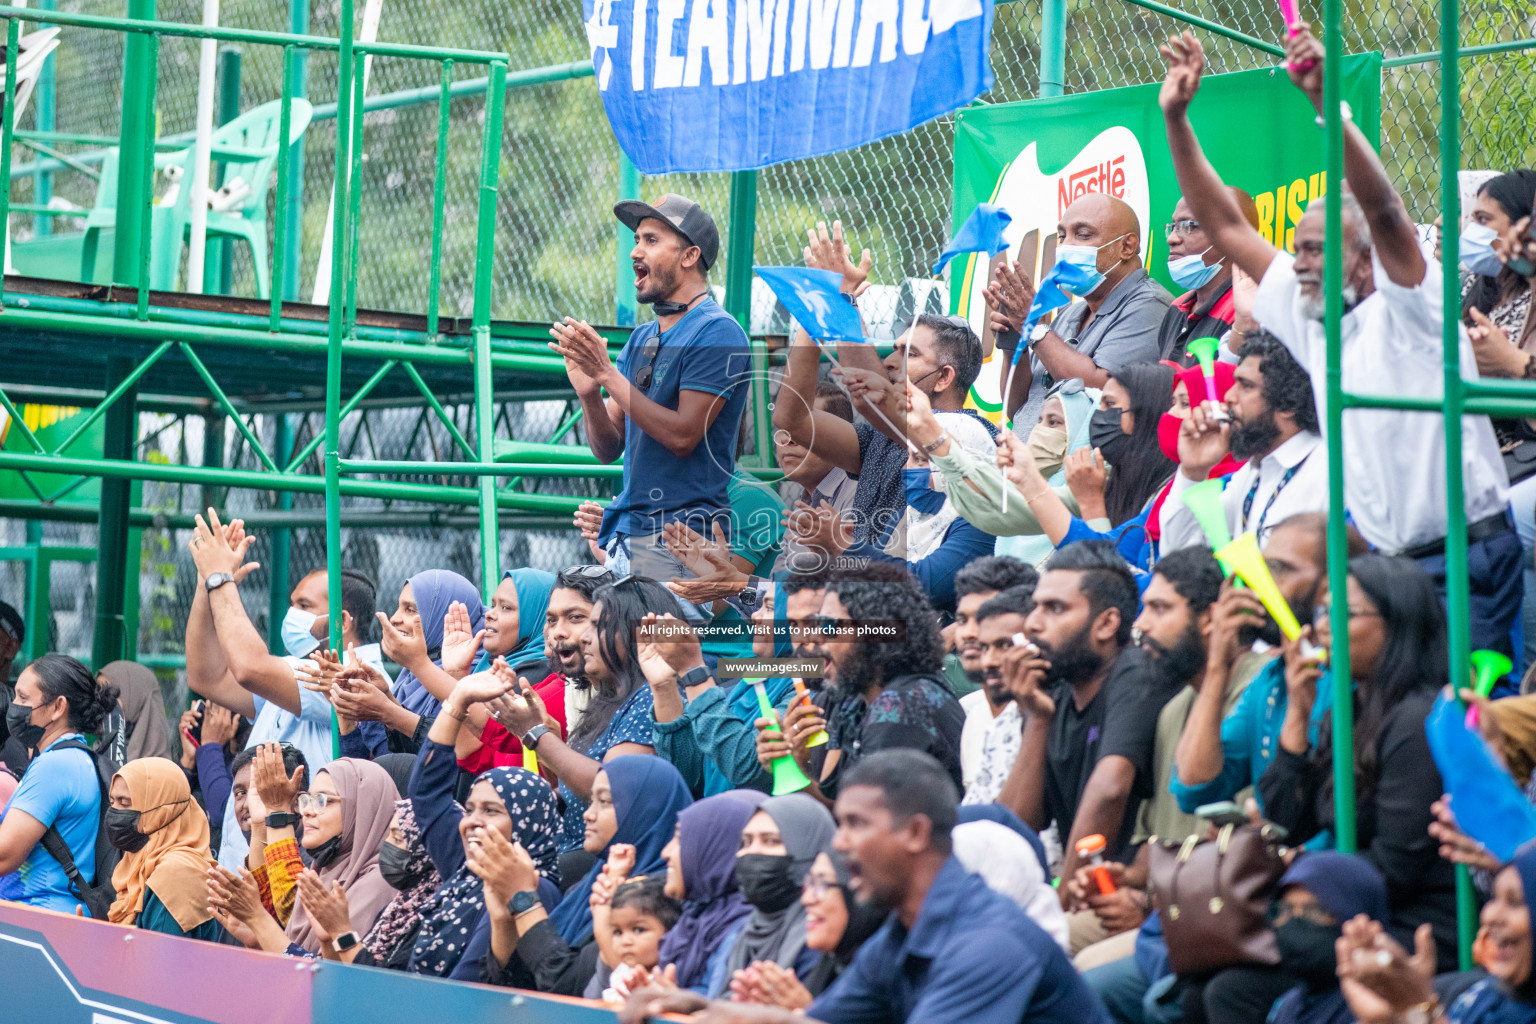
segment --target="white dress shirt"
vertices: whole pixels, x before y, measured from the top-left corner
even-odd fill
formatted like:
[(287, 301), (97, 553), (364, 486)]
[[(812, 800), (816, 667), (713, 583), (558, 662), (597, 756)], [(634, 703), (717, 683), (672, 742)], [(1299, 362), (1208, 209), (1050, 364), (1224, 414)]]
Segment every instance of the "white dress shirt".
[(965, 715), (960, 742), (960, 759), (962, 771), (963, 785), (968, 788), (973, 782), (981, 761), (982, 749), (988, 730), (994, 719), (990, 704), (983, 689), (976, 689), (958, 700)]
[[(1443, 421), (1439, 413), (1352, 409), (1344, 412), (1344, 483), (1347, 508), (1362, 536), (1373, 545), (1393, 554), (1445, 537), (1447, 498)], [(1392, 282), (1373, 251), (1374, 291), (1341, 319), (1341, 367), (1343, 388), (1350, 392), (1438, 399), (1442, 396), (1443, 314), (1441, 265), (1429, 260), (1423, 281), (1409, 288)], [(1323, 323), (1304, 315), (1293, 257), (1281, 251), (1264, 274), (1255, 299), (1254, 317), (1284, 343), (1311, 377), (1320, 419), (1326, 407), (1326, 337)], [(1508, 505), (1508, 481), (1496, 439), (1487, 416), (1464, 416), (1462, 427), (1465, 511), (1469, 525), (1501, 512)], [(1460, 372), (1465, 380), (1479, 376), (1465, 329), (1460, 331)]]
[[(1234, 537), (1249, 530), (1256, 532), (1261, 545), (1283, 520), (1297, 513), (1328, 510), (1328, 467), (1326, 446), (1319, 435), (1303, 430), (1284, 441), (1268, 454), (1248, 461), (1229, 477), (1221, 497), (1229, 534)], [(1206, 536), (1190, 510), (1181, 499), (1182, 494), (1197, 483), (1180, 471), (1174, 476), (1170, 493), (1161, 508), (1161, 552), (1166, 553), (1186, 547), (1209, 544)], [(1246, 522), (1243, 506), (1249, 506)]]

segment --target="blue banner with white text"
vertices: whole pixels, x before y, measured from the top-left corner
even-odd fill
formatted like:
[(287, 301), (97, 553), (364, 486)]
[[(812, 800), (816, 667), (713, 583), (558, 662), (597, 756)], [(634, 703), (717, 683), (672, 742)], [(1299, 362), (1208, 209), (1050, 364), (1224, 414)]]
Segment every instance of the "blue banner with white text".
[(993, 85), (988, 56), (993, 0), (583, 0), (585, 25), (601, 98), (620, 146), (639, 170), (648, 174), (752, 169), (854, 147), (904, 131), (969, 103)]

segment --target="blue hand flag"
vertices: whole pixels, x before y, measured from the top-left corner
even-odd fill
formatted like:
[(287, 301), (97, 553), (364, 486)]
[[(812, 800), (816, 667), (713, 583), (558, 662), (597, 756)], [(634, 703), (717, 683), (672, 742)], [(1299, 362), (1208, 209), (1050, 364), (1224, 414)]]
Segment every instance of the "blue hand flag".
[(769, 286), (791, 316), (817, 341), (850, 341), (861, 342), (865, 340), (858, 310), (840, 293), (841, 276), (832, 271), (790, 267), (756, 267), (756, 272)]
[(1002, 236), (1011, 221), (1011, 215), (1001, 207), (991, 204), (979, 203), (946, 246), (932, 270), (935, 275), (939, 274), (951, 259), (963, 253), (974, 252), (984, 252), (991, 257), (1003, 251), (1009, 246)]
[[(1058, 261), (1040, 280), (1035, 296), (1028, 311), (1022, 331), (1026, 336), (1032, 327), (1047, 313), (1069, 305), (1073, 297), (1065, 293), (1064, 288), (1078, 294), (1090, 290), (1089, 286), (1093, 283), (1092, 272), (1076, 264)], [(1026, 345), (1022, 343), (1014, 348), (1013, 364), (1017, 365)]]
[(1465, 725), (1466, 712), (1461, 703), (1439, 696), (1426, 723), (1427, 740), (1461, 832), (1481, 843), (1501, 862), (1508, 861), (1519, 847), (1536, 836), (1536, 811), (1482, 737)]

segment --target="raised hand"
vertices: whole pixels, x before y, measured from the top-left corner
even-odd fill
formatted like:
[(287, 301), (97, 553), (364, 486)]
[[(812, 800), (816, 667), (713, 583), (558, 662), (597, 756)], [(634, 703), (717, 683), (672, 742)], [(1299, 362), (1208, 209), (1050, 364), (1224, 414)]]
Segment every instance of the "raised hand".
[(1054, 700), (1040, 689), (1051, 664), (1033, 644), (1011, 648), (1005, 652), (1001, 676), (1011, 696), (1025, 715), (1048, 719), (1054, 714), (1055, 706)]
[(864, 249), (858, 264), (853, 263), (851, 249), (844, 239), (843, 229), (840, 221), (834, 221), (829, 235), (825, 222), (818, 222), (816, 228), (808, 231), (808, 244), (804, 251), (804, 256), (807, 267), (839, 273), (842, 277), (841, 289), (843, 293), (858, 297), (868, 286), (868, 279), (872, 266), (872, 255), (869, 249)]
[(1312, 100), (1314, 106), (1321, 106), (1323, 94), (1323, 68), (1325, 51), (1321, 42), (1315, 38), (1308, 23), (1299, 21), (1289, 27), (1285, 48), (1287, 61), (1286, 66), (1290, 80)]
[(261, 744), (254, 758), (252, 776), (253, 787), (266, 807), (280, 813), (288, 810), (304, 786), (305, 770), (303, 765), (296, 766), (291, 777), (286, 773), (280, 746), (276, 743)]
[(307, 660), (314, 663), (314, 668), (310, 668), (308, 664), (301, 662), (294, 670), (297, 681), (307, 689), (329, 695), (336, 677), (343, 669), (342, 663), (335, 650), (322, 650), (314, 651)]
[(1023, 495), (1031, 499), (1039, 495), (1048, 485), (1026, 443), (1010, 431), (1005, 430), (999, 432), (996, 442), (996, 464), (1006, 480)]
[(1191, 31), (1170, 37), (1167, 44), (1159, 48), (1168, 65), (1168, 70), (1160, 91), (1159, 104), (1166, 116), (1183, 116), (1198, 90), (1205, 63), (1203, 48)]
[(206, 743), (226, 744), (233, 738), (237, 730), (239, 717), (236, 713), (210, 701), (205, 704), (204, 714), (201, 731), (201, 742)]
[(470, 705), (493, 700), (510, 692), (516, 692), (516, 680), (508, 681), (504, 675), (492, 670), (488, 670), (464, 676), (456, 685), (449, 700), (466, 708)]
[(221, 909), (249, 926), (261, 916), (270, 916), (261, 902), (257, 885), (250, 872), (242, 868), (238, 875), (216, 864), (208, 868), (209, 902), (211, 907)]
[(1006, 250), (993, 260), (990, 270), (990, 282), (983, 293), (993, 331), (999, 335), (1020, 333), (1035, 295), (1035, 289), (1028, 275), (1018, 268), (1011, 265)]
[(1467, 329), (1480, 375), (1486, 376), (1519, 378), (1524, 375), (1529, 356), (1512, 344), (1508, 334), (1481, 311), (1474, 307), (1469, 310), (1474, 325)]
[(837, 510), (828, 505), (813, 507), (802, 501), (797, 501), (793, 512), (786, 520), (788, 526), (806, 547), (820, 550), (830, 556), (838, 556), (853, 544), (851, 527)]
[(323, 942), (329, 943), (352, 929), (349, 904), (340, 882), (328, 889), (313, 870), (303, 870), (297, 878), (298, 900), (315, 926), (317, 933)]
[(670, 614), (659, 615), (649, 612), (642, 620), (639, 627), (637, 653), (640, 666), (648, 681), (654, 685), (661, 685), (673, 682), (682, 674), (703, 663), (701, 647), (697, 637), (685, 621)]
[(1383, 930), (1380, 924), (1362, 914), (1343, 924), (1343, 934), (1336, 942), (1337, 971), (1342, 993), (1359, 1024), (1388, 1024), (1410, 1009), (1427, 1001), (1433, 993), (1436, 958), (1431, 925), (1421, 925), (1415, 932), (1415, 953), (1411, 956)]
[(603, 506), (594, 501), (583, 501), (573, 516), (573, 525), (580, 531), (598, 565), (606, 564), (607, 554), (598, 543), (603, 513)]
[(488, 705), (497, 721), (514, 736), (520, 737), (536, 726), (546, 722), (543, 705), (531, 689), (522, 686), (515, 673), (502, 657), (492, 662), (492, 671), (500, 682), (506, 686), (505, 694)]
[(424, 635), (420, 632), (406, 633), (398, 629), (383, 612), (376, 612), (376, 616), (381, 625), (381, 648), (386, 655), (405, 669), (414, 671), (430, 662)]
[(536, 890), (538, 883), (538, 873), (533, 861), (521, 844), (511, 842), (494, 829), (481, 829), (476, 834), (476, 839), (465, 844), (466, 863), (472, 873), (482, 880), (488, 907), (494, 902), (506, 906), (517, 892)]
[(621, 881), (628, 878), (634, 869), (636, 862), (637, 852), (635, 847), (631, 844), (614, 843), (610, 847), (605, 869), (609, 874)]
[(196, 708), (190, 708), (182, 714), (178, 723), (178, 736), (180, 740), (182, 749), (182, 756), (180, 762), (183, 767), (190, 770), (196, 766), (197, 742), (189, 738), (189, 734), (199, 726), (198, 712)]
[(604, 384), (606, 378), (616, 369), (609, 355), (606, 340), (589, 323), (566, 316), (562, 321), (553, 324), (550, 333), (555, 340), (549, 343), (549, 348), (564, 358), (574, 386), (579, 394), (591, 392)]
[(260, 563), (245, 563), (245, 556), (256, 538), (244, 535), (243, 524), (238, 521), (228, 529), (220, 521), (211, 506), (207, 511), (207, 520), (200, 514), (195, 517), (196, 524), (188, 544), (188, 549), (194, 561), (200, 581), (204, 581), (212, 573), (217, 572), (232, 575), (237, 584), (258, 567)]
[(1469, 868), (1496, 871), (1500, 865), (1499, 859), (1489, 852), (1486, 846), (1462, 832), (1452, 811), (1450, 795), (1445, 795), (1431, 805), (1434, 820), (1428, 827), (1429, 834), (1440, 844), (1439, 851), (1441, 857), (1453, 863), (1466, 864)]
[(1208, 664), (1220, 666), (1229, 673), (1239, 654), (1245, 649), (1239, 638), (1243, 628), (1257, 626), (1264, 621), (1267, 611), (1251, 589), (1235, 587), (1230, 580), (1224, 583), (1217, 601), (1212, 606), (1211, 631), (1208, 642)]
[(1191, 406), (1190, 414), (1181, 425), (1178, 438), (1178, 454), (1187, 478), (1205, 480), (1211, 471), (1230, 452), (1231, 421), (1212, 415), (1206, 404)]
[(1105, 490), (1107, 483), (1106, 465), (1101, 451), (1097, 448), (1084, 447), (1066, 456), (1063, 465), (1067, 486), (1078, 502), (1081, 517), (1086, 520), (1103, 516)]
[(456, 680), (467, 674), (480, 648), (484, 631), (474, 632), (466, 606), (463, 602), (452, 601), (444, 617), (442, 640), (440, 647), (440, 661), (442, 669)]

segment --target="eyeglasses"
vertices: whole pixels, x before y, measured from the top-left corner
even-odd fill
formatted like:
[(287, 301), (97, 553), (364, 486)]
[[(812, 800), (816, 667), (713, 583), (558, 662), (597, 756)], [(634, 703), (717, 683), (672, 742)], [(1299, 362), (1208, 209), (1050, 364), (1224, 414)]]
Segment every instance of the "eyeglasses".
[(1165, 234), (1170, 237), (1176, 234), (1184, 236), (1200, 231), (1201, 227), (1198, 221), (1192, 220), (1178, 220), (1165, 223)]
[(630, 573), (616, 580), (610, 585), (612, 589), (616, 589), (626, 584), (641, 582), (653, 582), (650, 577), (637, 573)]
[(342, 801), (342, 796), (323, 793), (315, 794), (303, 793), (298, 796), (296, 803), (297, 808), (300, 814), (320, 813), (333, 804), (339, 805)]
[(807, 872), (803, 879), (802, 886), (803, 892), (814, 900), (820, 901), (832, 890), (842, 890), (841, 884), (834, 880), (830, 881), (817, 876), (812, 872)]
[(1316, 903), (1303, 904), (1300, 908), (1285, 900), (1277, 899), (1271, 903), (1268, 912), (1268, 919), (1273, 927), (1279, 927), (1296, 918), (1324, 928), (1331, 928), (1337, 924), (1334, 918), (1320, 905)]
[(635, 384), (641, 391), (647, 391), (653, 382), (655, 369), (655, 364), (660, 344), (660, 338), (659, 333), (646, 342), (642, 350), (642, 357), (645, 361), (636, 373)]

